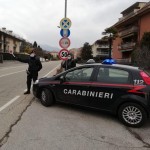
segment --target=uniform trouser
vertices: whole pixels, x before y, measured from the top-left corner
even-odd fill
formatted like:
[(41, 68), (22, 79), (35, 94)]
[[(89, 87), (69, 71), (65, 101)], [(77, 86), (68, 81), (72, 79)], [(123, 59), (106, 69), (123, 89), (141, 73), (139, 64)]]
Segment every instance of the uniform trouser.
[(27, 91), (30, 91), (32, 79), (34, 83), (38, 78), (38, 72), (31, 72), (33, 73), (27, 74)]

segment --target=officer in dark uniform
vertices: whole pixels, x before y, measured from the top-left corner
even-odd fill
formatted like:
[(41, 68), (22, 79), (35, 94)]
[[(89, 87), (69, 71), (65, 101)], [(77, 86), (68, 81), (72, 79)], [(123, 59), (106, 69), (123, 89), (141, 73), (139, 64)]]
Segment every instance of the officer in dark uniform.
[(70, 68), (76, 67), (76, 62), (73, 58), (73, 55), (69, 54), (68, 56), (68, 60), (67, 60), (62, 63), (62, 67), (66, 69), (64, 70), (72, 69)]
[(31, 83), (33, 79), (33, 83), (34, 82), (38, 79), (38, 72), (42, 69), (42, 65), (39, 59), (36, 55), (34, 50), (33, 49), (30, 55), (29, 59), (22, 60), (22, 59), (15, 57), (14, 53), (13, 55), (16, 59), (17, 60), (21, 62), (28, 63), (28, 66), (29, 64), (27, 71), (26, 69), (27, 75), (27, 91), (23, 94), (30, 94)]

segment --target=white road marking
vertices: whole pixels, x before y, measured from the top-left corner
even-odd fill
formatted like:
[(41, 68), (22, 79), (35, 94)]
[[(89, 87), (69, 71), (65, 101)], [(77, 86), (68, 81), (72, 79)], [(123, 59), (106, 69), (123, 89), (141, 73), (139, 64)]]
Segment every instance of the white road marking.
[(60, 64), (52, 70), (44, 76), (42, 77), (46, 77), (50, 74), (56, 69), (60, 66)]
[(20, 96), (17, 96), (11, 100), (7, 103), (1, 107), (0, 108), (0, 113), (2, 111), (10, 105), (17, 100)]
[[(20, 96), (17, 96), (11, 100), (7, 103), (1, 107), (0, 108), (0, 113), (2, 111), (10, 105), (17, 100)], [(60, 66), (60, 64), (52, 70), (47, 74), (43, 77), (46, 77), (47, 76)], [(6, 76), (17, 73), (25, 71), (26, 70), (22, 70), (22, 71), (17, 72), (3, 75), (1, 76), (0, 77)], [(31, 87), (32, 89), (33, 84)]]
[[(21, 67), (25, 67), (29, 64), (25, 63), (27, 65), (19, 65), (15, 67), (6, 67), (0, 68), (0, 72), (2, 70), (5, 70), (15, 68)], [(41, 63), (48, 64), (44, 62), (43, 62)]]
[(2, 77), (9, 76), (10, 75), (19, 73), (24, 71), (26, 70), (22, 70), (20, 71), (7, 74), (1, 75), (0, 78)]
[(1, 72), (1, 70), (5, 70), (14, 68), (23, 67), (28, 66), (26, 65), (19, 65), (21, 66), (13, 67), (9, 67), (5, 68), (7, 67), (0, 69)]

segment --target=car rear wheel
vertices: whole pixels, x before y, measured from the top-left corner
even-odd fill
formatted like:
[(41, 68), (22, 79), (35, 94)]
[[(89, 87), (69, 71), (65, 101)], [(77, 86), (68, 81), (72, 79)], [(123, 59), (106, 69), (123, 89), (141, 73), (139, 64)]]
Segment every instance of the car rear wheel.
[(41, 101), (42, 105), (46, 106), (46, 107), (50, 106), (54, 104), (54, 98), (52, 92), (45, 88), (43, 90), (42, 88), (41, 95)]
[(147, 119), (147, 115), (145, 110), (140, 105), (133, 103), (126, 103), (122, 105), (121, 104), (121, 108), (120, 106), (118, 113), (118, 116), (121, 121), (121, 122), (130, 127), (141, 127)]

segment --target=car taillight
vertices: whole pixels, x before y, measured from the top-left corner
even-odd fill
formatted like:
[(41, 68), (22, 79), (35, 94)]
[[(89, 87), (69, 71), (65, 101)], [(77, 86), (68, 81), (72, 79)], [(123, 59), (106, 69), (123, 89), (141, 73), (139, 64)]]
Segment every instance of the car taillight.
[(150, 76), (143, 71), (141, 71), (140, 74), (143, 79), (147, 85), (150, 85)]

